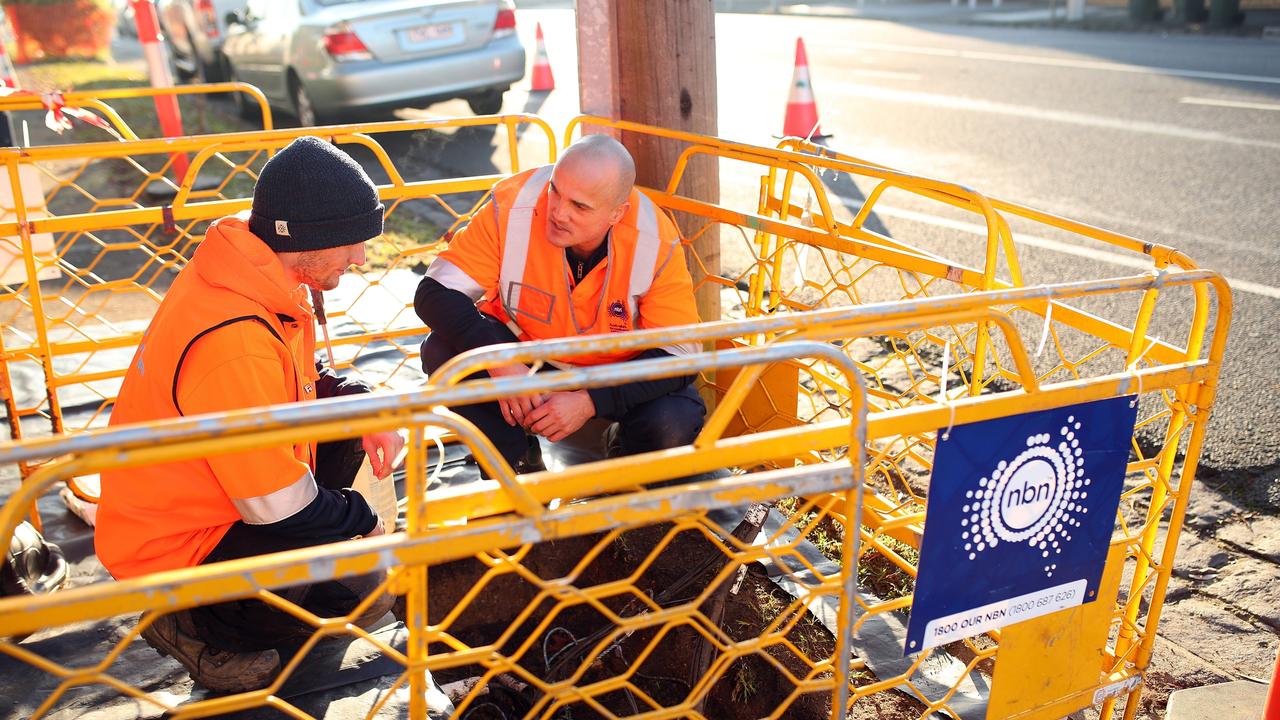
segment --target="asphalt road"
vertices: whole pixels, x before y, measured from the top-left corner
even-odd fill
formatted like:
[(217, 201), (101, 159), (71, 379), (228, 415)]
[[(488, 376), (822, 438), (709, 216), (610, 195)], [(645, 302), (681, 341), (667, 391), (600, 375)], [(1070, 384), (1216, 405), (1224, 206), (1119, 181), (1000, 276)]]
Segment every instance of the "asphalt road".
[[(805, 39), (822, 125), (834, 149), (921, 174), (963, 183), (985, 193), (1184, 250), (1202, 266), (1222, 271), (1235, 285), (1235, 311), (1221, 391), (1203, 461), (1208, 470), (1239, 481), (1236, 496), (1251, 505), (1280, 506), (1280, 422), (1273, 411), (1280, 388), (1280, 246), (1275, 235), (1280, 182), (1280, 43), (1260, 39), (1071, 31), (1050, 29), (905, 24), (857, 19), (720, 14), (716, 25), (720, 136), (772, 146), (780, 133), (792, 70), (795, 38)], [(504, 112), (536, 111), (557, 127), (577, 112), (574, 15), (569, 9), (520, 10), (519, 28), (532, 50), (534, 23), (541, 22), (558, 88), (548, 94), (530, 94), (524, 85), (509, 91)], [(1135, 274), (1135, 259), (1076, 242), (1078, 253), (1065, 252), (1033, 239), (1022, 259), (1028, 282), (1050, 282)], [(895, 235), (945, 253), (964, 250), (953, 226), (924, 209), (888, 202), (876, 222)], [(505, 163), (501, 146), (451, 147), (457, 170)], [(723, 192), (754, 197), (754, 180), (727, 172)], [(467, 113), (457, 101), (429, 108), (432, 114)], [(1180, 340), (1177, 317), (1168, 319), (1168, 338)], [(851, 206), (865, 189), (847, 188)]]

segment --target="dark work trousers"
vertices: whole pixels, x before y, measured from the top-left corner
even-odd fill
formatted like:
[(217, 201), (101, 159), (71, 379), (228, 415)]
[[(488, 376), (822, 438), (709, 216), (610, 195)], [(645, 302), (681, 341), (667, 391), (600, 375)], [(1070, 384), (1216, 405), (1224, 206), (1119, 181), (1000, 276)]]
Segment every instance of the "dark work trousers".
[[(628, 455), (680, 446), (692, 442), (702, 428), (706, 405), (692, 386), (687, 386), (679, 391), (662, 396), (636, 406), (622, 416), (604, 418), (619, 424), (618, 430), (609, 448), (609, 456)], [(450, 408), (477, 426), (490, 440), (508, 462), (514, 465), (528, 450), (527, 434), (523, 427), (507, 425), (497, 402), (490, 402)], [(431, 333), (421, 345), (421, 354), (424, 370), (430, 375), (460, 351), (436, 333)], [(495, 318), (481, 314), (505, 338), (500, 342), (517, 342), (516, 338), (506, 326)], [(481, 372), (471, 377), (488, 377), (487, 373)]]
[[(193, 608), (190, 612), (200, 639), (218, 649), (236, 652), (258, 651), (273, 648), (290, 651), (303, 643), (316, 630), (294, 617), (258, 600), (246, 599)], [(383, 581), (386, 573), (380, 571), (367, 575), (345, 578), (273, 590), (277, 595), (323, 618), (347, 615)], [(238, 521), (228, 531), (202, 564), (302, 548), (348, 539), (338, 536), (303, 538), (277, 535), (264, 528)], [(360, 438), (318, 444), (316, 456), (316, 482), (322, 487), (337, 489), (350, 487), (364, 457)]]

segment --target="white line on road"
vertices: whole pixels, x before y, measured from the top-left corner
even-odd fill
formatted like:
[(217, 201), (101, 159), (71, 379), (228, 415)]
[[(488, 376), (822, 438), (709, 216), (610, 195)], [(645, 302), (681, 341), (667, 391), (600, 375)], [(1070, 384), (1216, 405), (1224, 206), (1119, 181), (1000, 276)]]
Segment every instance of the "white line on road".
[[(1015, 244), (1031, 246), (1079, 257), (1106, 262), (1115, 265), (1149, 271), (1153, 268), (1151, 260), (1064, 242), (1022, 233), (1015, 233)], [(891, 216), (986, 237), (988, 233), (985, 225), (942, 218), (929, 214), (878, 204), (873, 211), (877, 214)], [(1280, 299), (1280, 288), (1233, 278), (1226, 278), (1233, 290), (1259, 295), (1273, 299)], [(841, 198), (844, 202), (860, 205), (862, 201)]]
[(1209, 98), (1187, 97), (1182, 97), (1179, 102), (1188, 104), (1262, 110), (1280, 111), (1280, 104), (1274, 104)]
[(921, 79), (921, 75), (917, 73), (910, 73), (868, 69), (860, 69), (847, 70), (844, 74), (873, 78), (916, 81)]
[(1213, 142), (1270, 149), (1280, 149), (1280, 142), (1237, 137), (1216, 131), (1200, 130), (1159, 123), (1101, 116), (953, 96), (848, 83), (835, 82), (823, 87), (842, 94), (888, 101), (980, 112), (1071, 124), (1090, 127), (1161, 135), (1180, 139)]
[(1099, 61), (983, 51), (963, 50), (883, 43), (852, 42), (828, 48), (850, 51), (867, 50), (926, 55), (941, 57), (995, 61), (1070, 68), (1203, 79), (1270, 84), (1280, 84), (1280, 77), (1165, 68)]

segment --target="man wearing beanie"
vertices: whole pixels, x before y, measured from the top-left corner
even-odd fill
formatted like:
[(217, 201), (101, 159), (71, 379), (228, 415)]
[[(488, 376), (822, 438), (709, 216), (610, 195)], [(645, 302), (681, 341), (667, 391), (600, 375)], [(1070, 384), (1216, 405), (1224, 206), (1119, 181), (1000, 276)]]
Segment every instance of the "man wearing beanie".
[[(556, 164), (523, 172), (496, 184), (490, 201), (474, 212), (469, 223), (431, 264), (415, 295), (415, 310), (432, 331), (420, 349), (424, 368), (430, 374), (456, 354), (491, 344), (615, 333), (699, 323), (690, 276), (676, 225), (646, 194), (634, 187), (635, 163), (626, 148), (607, 135), (587, 135), (569, 146)], [(691, 443), (702, 427), (706, 408), (688, 376), (519, 398), (454, 408), (486, 434), (518, 474), (544, 470), (538, 436), (555, 443), (580, 429), (591, 417), (611, 421), (605, 440), (608, 456), (636, 454)], [(641, 352), (615, 352), (562, 358), (564, 364), (584, 366), (646, 358), (684, 356), (698, 351), (695, 345), (674, 344)], [(530, 369), (516, 364), (488, 370), (492, 376), (524, 375)]]
[[(370, 391), (365, 384), (339, 377), (315, 362), (315, 331), (308, 289), (332, 290), (348, 267), (364, 263), (364, 243), (382, 233), (384, 208), (370, 179), (348, 155), (316, 137), (300, 137), (266, 163), (255, 188), (251, 212), (216, 220), (165, 296), (130, 365), (110, 419), (111, 426)], [(404, 441), (389, 431), (346, 441), (276, 447), (104, 473), (95, 542), (100, 560), (116, 579), (384, 533), (385, 529), (364, 498), (348, 488), (366, 451), (376, 474), (385, 478)], [(218, 691), (246, 691), (265, 687), (281, 668), (280, 653), (295, 650), (314, 629), (257, 600), (241, 600), (176, 612), (158, 618), (141, 632), (151, 647), (180, 661), (198, 684)], [(277, 594), (322, 617), (346, 616), (384, 580), (379, 574), (277, 590)], [(386, 593), (354, 622), (366, 627), (385, 615), (395, 598)]]

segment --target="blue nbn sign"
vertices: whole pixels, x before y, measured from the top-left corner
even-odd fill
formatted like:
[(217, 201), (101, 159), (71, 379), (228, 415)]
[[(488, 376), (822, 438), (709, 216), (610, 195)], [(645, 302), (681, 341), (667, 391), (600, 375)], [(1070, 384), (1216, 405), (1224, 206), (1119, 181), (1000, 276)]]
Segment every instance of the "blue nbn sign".
[(1126, 396), (958, 426), (937, 442), (916, 584), (904, 650), (907, 654), (1095, 600), (1113, 529), (1136, 416), (1136, 405)]

